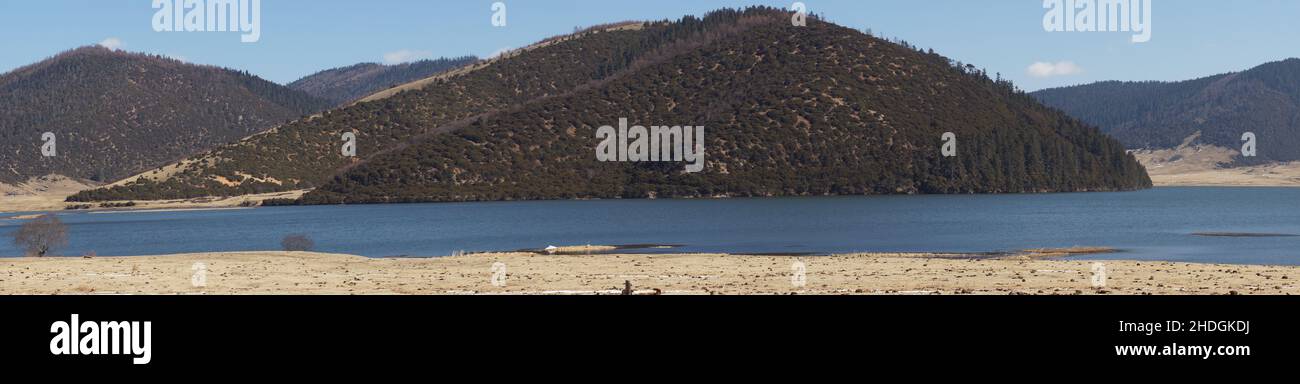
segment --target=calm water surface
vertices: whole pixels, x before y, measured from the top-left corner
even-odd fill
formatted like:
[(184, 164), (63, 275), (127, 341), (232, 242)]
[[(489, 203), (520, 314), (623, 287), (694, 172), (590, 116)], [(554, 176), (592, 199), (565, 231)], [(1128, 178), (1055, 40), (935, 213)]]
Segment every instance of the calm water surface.
[[(673, 252), (780, 253), (834, 253), (868, 251), (951, 252), (993, 252), (1045, 247), (1097, 246), (1123, 249), (1122, 253), (1084, 258), (1300, 265), (1300, 237), (1198, 237), (1192, 233), (1210, 232), (1300, 234), (1300, 188), (1162, 188), (1147, 191), (1118, 193), (975, 196), (903, 196), (700, 200), (622, 200), (292, 207), (234, 210), (118, 213), (59, 213), (70, 228), (70, 245), (59, 254), (138, 255), (225, 251), (277, 250), (284, 235), (294, 233), (309, 234), (320, 251), (380, 257), (446, 255), (458, 250), (475, 251), (509, 250), (580, 244), (680, 244)], [(7, 238), (21, 221), (0, 219), (0, 256), (21, 254)]]

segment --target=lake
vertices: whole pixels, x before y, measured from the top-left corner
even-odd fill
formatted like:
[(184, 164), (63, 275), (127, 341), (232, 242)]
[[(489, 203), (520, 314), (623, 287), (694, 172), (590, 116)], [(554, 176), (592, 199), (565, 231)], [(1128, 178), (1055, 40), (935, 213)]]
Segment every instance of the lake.
[[(500, 251), (563, 245), (675, 244), (679, 248), (636, 250), (640, 252), (700, 252), (809, 254), (856, 252), (998, 252), (1047, 247), (1095, 246), (1122, 249), (1122, 253), (1090, 256), (1078, 259), (1119, 259), (1254, 264), (1300, 265), (1300, 237), (1204, 237), (1196, 233), (1300, 234), (1300, 188), (1161, 188), (1137, 192), (1021, 195), (897, 196), (691, 200), (611, 200), (284, 207), (232, 210), (153, 212), (58, 213), (70, 228), (70, 244), (58, 254), (76, 256), (92, 251), (101, 256), (146, 255), (200, 252), (278, 250), (283, 236), (301, 232), (315, 241), (317, 251), (378, 257), (446, 255), (456, 251)], [(0, 255), (21, 255), (8, 238), (22, 221), (0, 219)]]

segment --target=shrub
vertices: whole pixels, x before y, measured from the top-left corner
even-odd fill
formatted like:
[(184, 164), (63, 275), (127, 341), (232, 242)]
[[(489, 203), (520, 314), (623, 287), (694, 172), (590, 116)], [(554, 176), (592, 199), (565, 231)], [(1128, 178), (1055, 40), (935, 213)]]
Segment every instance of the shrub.
[(23, 224), (14, 234), (14, 244), (24, 249), (28, 256), (44, 257), (57, 248), (68, 244), (68, 227), (54, 215), (46, 214)]

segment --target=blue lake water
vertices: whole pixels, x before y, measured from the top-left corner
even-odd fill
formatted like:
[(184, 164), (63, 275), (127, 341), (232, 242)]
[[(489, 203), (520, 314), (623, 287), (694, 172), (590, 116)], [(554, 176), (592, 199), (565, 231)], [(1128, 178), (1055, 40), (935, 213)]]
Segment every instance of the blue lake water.
[[(1122, 249), (1123, 253), (1088, 257), (1083, 259), (1128, 259), (1226, 263), (1300, 265), (1300, 237), (1198, 237), (1192, 233), (1209, 232), (1300, 234), (1300, 188), (1162, 188), (1138, 192), (1022, 195), (907, 196), (691, 200), (617, 200), (290, 207), (235, 210), (114, 213), (58, 213), (70, 228), (70, 244), (58, 254), (79, 255), (92, 251), (101, 256), (168, 254), (194, 252), (278, 250), (285, 234), (302, 233), (315, 240), (317, 251), (375, 256), (438, 256), (458, 251), (490, 251), (584, 244), (679, 244), (672, 252), (788, 253), (834, 253), (872, 251), (949, 252), (994, 252), (1046, 247), (1096, 246)], [(0, 219), (0, 255), (10, 256), (22, 254), (7, 238), (22, 221)]]

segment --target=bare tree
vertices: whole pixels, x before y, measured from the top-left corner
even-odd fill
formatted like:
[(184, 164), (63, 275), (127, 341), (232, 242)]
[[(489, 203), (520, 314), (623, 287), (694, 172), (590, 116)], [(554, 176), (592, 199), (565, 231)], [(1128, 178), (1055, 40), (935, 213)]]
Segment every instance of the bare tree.
[(314, 247), (314, 242), (304, 234), (292, 234), (284, 237), (282, 240), (282, 246), (285, 251), (311, 251)]
[(28, 256), (44, 257), (58, 247), (66, 246), (68, 242), (68, 226), (55, 216), (50, 214), (45, 214), (23, 224), (14, 234), (14, 244), (25, 249)]

